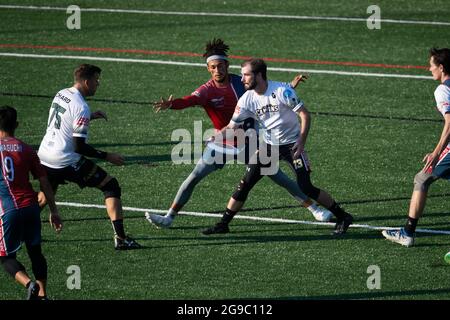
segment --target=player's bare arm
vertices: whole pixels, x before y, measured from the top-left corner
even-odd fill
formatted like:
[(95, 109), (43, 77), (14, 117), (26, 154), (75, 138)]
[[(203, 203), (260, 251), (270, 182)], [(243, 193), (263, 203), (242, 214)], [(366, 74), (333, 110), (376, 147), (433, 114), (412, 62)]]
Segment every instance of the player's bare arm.
[(46, 176), (43, 176), (39, 178), (40, 185), (40, 189), (44, 194), (50, 210), (50, 214), (49, 219), (50, 224), (55, 230), (55, 231), (59, 233), (62, 229), (63, 225), (62, 220), (59, 214), (57, 207), (55, 203), (54, 194), (52, 190), (52, 188)]
[(306, 107), (304, 105), (297, 113), (300, 119), (301, 125), (301, 131), (299, 136), (294, 146), (294, 158), (299, 157), (300, 155), (304, 150), (304, 149), (307, 139), (309, 132), (311, 120), (310, 114)]
[(170, 95), (168, 99), (167, 100), (162, 97), (161, 97), (160, 101), (153, 102), (153, 109), (157, 112), (171, 108), (173, 99), (173, 95)]
[(124, 158), (122, 155), (114, 153), (109, 153), (95, 149), (90, 145), (86, 143), (85, 138), (81, 137), (73, 137), (74, 142), (75, 152), (87, 157), (97, 158), (99, 159), (103, 159), (115, 165), (124, 165)]
[(124, 163), (124, 158), (122, 155), (115, 153), (107, 153), (106, 160), (111, 163), (115, 165), (123, 165)]
[(290, 83), (291, 87), (295, 89), (301, 82), (305, 82), (309, 77), (309, 75), (305, 75), (299, 74), (298, 75), (294, 77), (294, 78)]
[(432, 153), (426, 154), (422, 162), (425, 162), (425, 165), (423, 171), (427, 171), (430, 167), (434, 167), (438, 161), (441, 153), (447, 145), (450, 139), (450, 115), (448, 112), (444, 117), (444, 125), (439, 142), (438, 143)]
[(212, 136), (210, 140), (213, 141), (221, 141), (231, 137), (232, 133), (239, 128), (239, 125), (232, 121), (229, 124), (223, 128), (213, 136)]

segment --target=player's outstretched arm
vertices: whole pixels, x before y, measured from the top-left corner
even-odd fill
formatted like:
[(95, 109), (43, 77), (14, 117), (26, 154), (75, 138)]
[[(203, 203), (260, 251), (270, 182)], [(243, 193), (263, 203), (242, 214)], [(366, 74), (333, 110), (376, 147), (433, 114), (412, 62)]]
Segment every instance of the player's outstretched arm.
[(60, 232), (62, 230), (63, 224), (56, 205), (53, 191), (49, 182), (46, 176), (43, 176), (39, 178), (40, 186), (40, 190), (44, 193), (46, 200), (46, 201), (49, 206), (50, 212), (49, 221), (51, 225), (55, 230), (56, 232)]
[(153, 102), (153, 109), (157, 112), (171, 108), (173, 100), (173, 95), (170, 95), (168, 99), (167, 100), (162, 97), (161, 97), (160, 101)]
[(74, 142), (75, 152), (87, 157), (91, 157), (100, 159), (104, 159), (109, 162), (116, 165), (124, 165), (124, 158), (122, 155), (114, 153), (109, 153), (102, 151), (96, 149), (90, 145), (86, 143), (85, 138), (81, 137), (73, 137)]
[(107, 153), (106, 158), (107, 161), (115, 165), (123, 165), (124, 163), (124, 158), (122, 155), (114, 153)]
[(301, 82), (305, 82), (307, 78), (308, 80), (309, 75), (305, 75), (299, 74), (298, 75), (294, 77), (294, 78), (290, 83), (291, 87), (295, 89), (300, 83)]

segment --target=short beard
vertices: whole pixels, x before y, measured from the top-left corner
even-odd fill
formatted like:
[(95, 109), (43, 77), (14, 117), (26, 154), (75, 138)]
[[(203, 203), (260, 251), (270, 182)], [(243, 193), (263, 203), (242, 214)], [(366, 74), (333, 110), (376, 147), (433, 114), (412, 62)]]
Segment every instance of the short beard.
[(247, 90), (252, 90), (256, 88), (257, 84), (255, 80), (253, 80), (248, 86)]
[(219, 83), (224, 83), (226, 81), (227, 77), (225, 76), (223, 77), (218, 80), (215, 80)]

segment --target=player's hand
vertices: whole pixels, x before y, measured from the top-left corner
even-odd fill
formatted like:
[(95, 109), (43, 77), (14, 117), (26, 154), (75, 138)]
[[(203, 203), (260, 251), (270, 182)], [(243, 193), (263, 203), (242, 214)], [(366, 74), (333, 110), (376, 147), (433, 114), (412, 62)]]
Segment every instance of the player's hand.
[(153, 109), (156, 111), (154, 112), (159, 112), (159, 111), (168, 109), (172, 106), (173, 96), (171, 94), (167, 100), (161, 97), (161, 100), (156, 102), (153, 102)]
[(422, 161), (423, 162), (425, 162), (425, 165), (423, 169), (423, 172), (426, 172), (430, 167), (434, 167), (438, 161), (439, 159), (439, 153), (433, 152), (432, 153), (426, 154)]
[(123, 165), (124, 163), (124, 158), (122, 155), (114, 153), (107, 153), (106, 160), (111, 163), (115, 165)]
[(294, 145), (292, 149), (293, 153), (294, 151), (293, 158), (296, 159), (300, 158), (301, 155), (304, 150), (304, 142), (300, 139), (298, 139)]
[(291, 87), (295, 89), (297, 87), (300, 82), (305, 82), (307, 78), (308, 80), (309, 75), (305, 75), (300, 74), (296, 76), (295, 76), (293, 80), (291, 82)]
[(58, 233), (62, 230), (63, 226), (62, 220), (58, 213), (57, 212), (55, 213), (50, 213), (49, 220), (50, 224), (55, 230)]
[(106, 121), (108, 120), (107, 117), (106, 113), (100, 110), (99, 110), (97, 111), (96, 111), (92, 113), (91, 114), (91, 118), (90, 118), (91, 120), (100, 119), (102, 118), (106, 120)]

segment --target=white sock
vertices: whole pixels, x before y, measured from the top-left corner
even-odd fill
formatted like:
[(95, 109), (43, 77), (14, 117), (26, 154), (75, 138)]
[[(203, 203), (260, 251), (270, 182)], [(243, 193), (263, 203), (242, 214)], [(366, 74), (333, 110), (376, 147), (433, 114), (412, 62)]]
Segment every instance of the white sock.
[(318, 208), (317, 204), (314, 203), (312, 204), (308, 207), (306, 208), (311, 212), (313, 212), (317, 210)]

